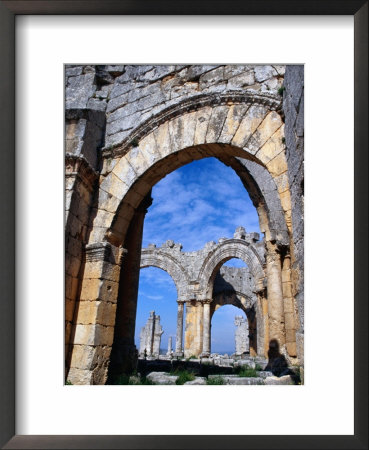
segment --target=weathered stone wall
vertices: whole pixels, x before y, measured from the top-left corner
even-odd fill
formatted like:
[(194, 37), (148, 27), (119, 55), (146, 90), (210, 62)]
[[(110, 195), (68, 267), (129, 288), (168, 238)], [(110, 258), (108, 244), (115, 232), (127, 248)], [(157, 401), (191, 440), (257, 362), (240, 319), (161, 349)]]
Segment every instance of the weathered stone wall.
[(291, 251), (292, 273), (292, 294), (296, 301), (297, 311), (295, 312), (298, 318), (298, 330), (296, 336), (297, 352), (300, 362), (303, 363), (304, 357), (304, 67), (300, 65), (296, 66), (291, 65), (286, 67), (284, 85), (285, 89), (283, 97), (283, 108), (285, 116), (285, 128), (286, 154), (288, 165), (288, 177), (291, 195), (292, 217), (292, 240)]
[[(119, 144), (130, 136), (131, 132), (151, 116), (159, 113), (169, 107), (203, 94), (212, 95), (230, 93), (236, 90), (249, 89), (255, 92), (262, 92), (276, 94), (283, 81), (285, 66), (261, 66), (239, 65), (235, 66), (213, 65), (199, 65), (195, 66), (177, 65), (151, 66), (121, 66), (117, 68), (124, 73), (116, 78), (110, 89), (106, 88), (107, 96), (107, 119), (105, 147)], [(218, 118), (214, 117), (214, 119), (222, 120), (222, 110), (219, 110)]]
[(90, 304), (79, 301), (80, 291), (83, 274), (84, 248), (88, 241), (91, 223), (91, 211), (98, 187), (99, 169), (99, 149), (104, 141), (105, 125), (105, 110), (91, 100), (97, 88), (95, 74), (96, 68), (80, 67), (66, 67), (66, 106), (65, 113), (66, 139), (65, 143), (66, 161), (65, 205), (66, 211), (65, 247), (66, 255), (66, 270), (65, 285), (66, 297), (65, 312), (66, 330), (65, 345), (66, 365), (70, 366), (70, 343), (75, 341), (75, 327), (78, 314), (82, 318), (91, 316)]

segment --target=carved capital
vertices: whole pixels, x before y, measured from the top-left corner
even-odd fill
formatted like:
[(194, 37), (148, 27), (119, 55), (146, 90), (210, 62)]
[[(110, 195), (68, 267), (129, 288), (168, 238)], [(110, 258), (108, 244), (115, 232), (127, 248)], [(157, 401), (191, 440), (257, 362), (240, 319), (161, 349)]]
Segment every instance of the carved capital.
[(73, 176), (79, 178), (89, 191), (93, 191), (92, 190), (99, 177), (99, 173), (93, 169), (84, 156), (66, 153), (65, 158), (65, 176), (68, 177)]
[(108, 262), (112, 264), (121, 265), (125, 254), (127, 253), (127, 250), (122, 247), (116, 247), (108, 242), (103, 242), (99, 243), (91, 244), (86, 246), (86, 261), (90, 262), (99, 261), (103, 261)]

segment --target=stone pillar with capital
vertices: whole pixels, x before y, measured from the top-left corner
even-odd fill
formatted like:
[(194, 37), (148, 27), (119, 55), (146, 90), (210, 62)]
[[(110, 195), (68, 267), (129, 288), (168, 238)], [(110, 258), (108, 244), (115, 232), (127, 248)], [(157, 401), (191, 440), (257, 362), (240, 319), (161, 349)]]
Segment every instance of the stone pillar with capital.
[(267, 290), (268, 312), (269, 336), (269, 340), (277, 340), (280, 347), (285, 344), (285, 328), (284, 303), (282, 281), (282, 277), (281, 256), (277, 249), (276, 245), (270, 242), (267, 242), (266, 264), (267, 276)]
[(152, 204), (151, 191), (136, 209), (127, 231), (127, 235), (125, 241), (125, 246), (127, 250), (127, 254), (122, 265), (122, 269), (120, 274), (117, 307), (117, 313), (114, 334), (114, 339), (109, 368), (109, 376), (108, 383), (114, 383), (114, 379), (122, 374), (128, 374), (135, 370), (138, 358), (138, 353), (134, 341), (139, 280), (142, 240), (144, 219), (148, 208)]
[(208, 301), (203, 302), (203, 348), (201, 356), (206, 357), (210, 356), (211, 338), (211, 329), (210, 310), (210, 306), (211, 300), (206, 300)]
[(183, 355), (183, 326), (184, 306), (184, 302), (180, 301), (177, 300), (177, 322), (176, 341), (175, 356), (182, 357)]
[(107, 370), (113, 342), (120, 269), (125, 249), (121, 247), (116, 247), (108, 242), (102, 242), (86, 245), (86, 258), (80, 296), (75, 311), (73, 334), (74, 333), (73, 343), (68, 362), (67, 379), (74, 384), (105, 384), (107, 376)]
[(193, 356), (198, 357), (201, 355), (203, 348), (203, 308), (204, 306), (203, 301), (194, 299), (186, 301), (186, 316), (185, 335), (184, 356), (188, 358)]

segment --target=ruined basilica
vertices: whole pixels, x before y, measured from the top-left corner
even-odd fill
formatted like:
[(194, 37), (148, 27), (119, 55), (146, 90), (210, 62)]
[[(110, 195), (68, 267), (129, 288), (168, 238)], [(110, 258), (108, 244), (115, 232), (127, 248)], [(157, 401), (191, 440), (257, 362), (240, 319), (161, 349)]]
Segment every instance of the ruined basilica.
[[(246, 321), (236, 317), (237, 334), (249, 336), (235, 352), (268, 358), (269, 342), (276, 342), (295, 365), (304, 366), (303, 215), (304, 175), (303, 168), (304, 90), (303, 66), (259, 65), (100, 65), (92, 66), (72, 65), (65, 67), (66, 83), (65, 124), (66, 128), (65, 161), (66, 181), (65, 242), (66, 246), (65, 285), (65, 378), (74, 384), (105, 384), (110, 377), (133, 370), (138, 354), (134, 342), (139, 274), (141, 268), (153, 266), (163, 269), (173, 278), (177, 291), (177, 328), (174, 353), (178, 358), (193, 356), (205, 358), (211, 354), (211, 322), (214, 312), (227, 303), (236, 306), (246, 313)], [(142, 249), (142, 234), (145, 215), (152, 201), (151, 189), (163, 177), (187, 163), (206, 157), (214, 157), (234, 169), (248, 192), (258, 214), (262, 236), (239, 226), (232, 237), (219, 237), (218, 242), (208, 242), (197, 252), (183, 252), (180, 244), (168, 240), (159, 248), (153, 244)], [(151, 329), (142, 334), (142, 348), (146, 348), (145, 335), (162, 332), (154, 313), (147, 325)], [(222, 265), (231, 258), (240, 258), (248, 267), (240, 269)], [(159, 354), (159, 349), (150, 346), (150, 352)]]

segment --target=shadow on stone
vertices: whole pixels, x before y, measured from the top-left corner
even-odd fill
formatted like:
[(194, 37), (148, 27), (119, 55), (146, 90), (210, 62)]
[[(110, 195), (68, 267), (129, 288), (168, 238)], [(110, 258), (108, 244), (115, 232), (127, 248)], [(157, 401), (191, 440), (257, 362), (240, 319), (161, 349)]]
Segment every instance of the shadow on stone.
[(290, 375), (293, 380), (295, 384), (300, 384), (301, 381), (299, 373), (296, 372), (289, 368), (288, 363), (284, 355), (281, 355), (278, 341), (276, 339), (272, 339), (269, 343), (268, 358), (268, 363), (264, 370), (271, 371), (275, 376), (280, 377), (287, 375)]

